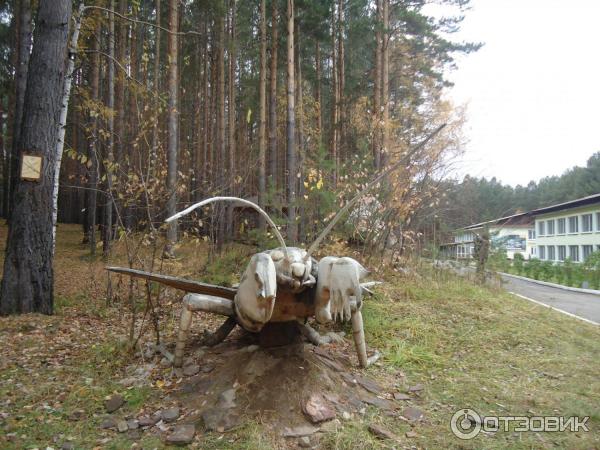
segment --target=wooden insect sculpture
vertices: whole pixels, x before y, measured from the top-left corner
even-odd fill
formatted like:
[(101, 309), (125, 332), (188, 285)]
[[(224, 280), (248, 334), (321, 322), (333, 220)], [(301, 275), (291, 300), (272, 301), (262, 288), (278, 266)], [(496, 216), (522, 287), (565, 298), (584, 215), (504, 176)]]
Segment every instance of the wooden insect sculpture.
[[(235, 197), (212, 197), (191, 206), (166, 220), (170, 222), (178, 219), (197, 209), (216, 202), (228, 202), (240, 204), (255, 209), (267, 222), (280, 243), (280, 247), (255, 254), (251, 257), (237, 289), (230, 288), (128, 269), (111, 267), (107, 270), (144, 278), (182, 289), (188, 292), (184, 297), (179, 331), (174, 358), (174, 366), (181, 366), (194, 311), (202, 311), (227, 316), (227, 321), (211, 336), (212, 344), (222, 341), (237, 324), (249, 332), (258, 333), (270, 322), (297, 322), (305, 336), (317, 346), (322, 340), (318, 333), (308, 325), (308, 319), (314, 317), (318, 323), (324, 324), (335, 321), (351, 321), (353, 333), (359, 364), (365, 368), (376, 356), (368, 359), (366, 347), (361, 309), (363, 296), (375, 282), (363, 282), (368, 272), (360, 263), (349, 257), (326, 256), (318, 262), (312, 255), (340, 218), (367, 192), (377, 185), (388, 174), (407, 162), (401, 159), (379, 175), (341, 209), (307, 250), (296, 247), (288, 247), (278, 229), (266, 212), (253, 202)], [(440, 127), (411, 151), (416, 151), (440, 131)]]

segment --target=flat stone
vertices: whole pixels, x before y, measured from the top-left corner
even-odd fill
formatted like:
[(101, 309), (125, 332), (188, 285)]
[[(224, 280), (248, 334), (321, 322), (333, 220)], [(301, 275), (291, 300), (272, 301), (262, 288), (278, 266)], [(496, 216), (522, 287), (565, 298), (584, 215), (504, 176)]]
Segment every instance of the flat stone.
[(311, 425), (300, 425), (292, 428), (288, 427), (284, 427), (283, 431), (281, 433), (283, 437), (299, 437), (308, 436), (313, 434), (320, 430), (319, 428)]
[(127, 421), (123, 420), (119, 420), (117, 423), (117, 430), (119, 433), (123, 433), (127, 431), (129, 429)]
[(188, 377), (193, 376), (199, 373), (200, 369), (200, 366), (196, 364), (192, 364), (187, 366), (183, 368), (183, 375)]
[(368, 428), (369, 432), (370, 432), (375, 436), (380, 439), (386, 440), (387, 439), (395, 441), (399, 441), (400, 440), (398, 436), (390, 431), (378, 425), (374, 424), (370, 424)]
[(164, 357), (163, 357), (160, 362), (160, 366), (164, 368), (166, 368), (171, 367), (172, 363), (171, 362), (168, 358)]
[(424, 417), (424, 413), (420, 410), (416, 408), (412, 407), (408, 407), (404, 408), (401, 414), (404, 418), (411, 422), (418, 421), (422, 420)]
[(214, 407), (206, 410), (201, 414), (206, 428), (209, 431), (225, 432), (237, 426), (240, 421), (240, 415), (229, 409), (223, 409), (218, 407)]
[(204, 373), (208, 373), (212, 372), (215, 368), (215, 366), (211, 364), (208, 364), (201, 367), (201, 371)]
[(186, 445), (192, 442), (196, 432), (194, 424), (181, 424), (176, 426), (175, 425), (173, 432), (167, 436), (166, 440), (169, 444), (180, 445)]
[(336, 414), (334, 410), (321, 394), (312, 394), (302, 405), (303, 412), (308, 416), (312, 423), (318, 423), (334, 419)]
[(301, 448), (310, 448), (311, 446), (311, 442), (309, 437), (307, 436), (303, 436), (299, 438), (298, 443)]
[(66, 442), (62, 444), (61, 449), (62, 450), (74, 450), (75, 448), (74, 444), (70, 442)]
[(363, 388), (372, 393), (376, 395), (381, 395), (383, 388), (378, 384), (374, 381), (370, 379), (361, 377), (356, 377), (357, 383), (363, 387)]
[(396, 408), (395, 404), (388, 400), (367, 394), (360, 397), (363, 402), (376, 407), (383, 410), (390, 411)]
[(76, 421), (78, 421), (84, 419), (86, 416), (85, 410), (80, 409), (73, 411), (69, 416), (69, 420)]
[(179, 408), (175, 407), (162, 410), (160, 414), (160, 417), (165, 423), (174, 422), (179, 418), (180, 413)]
[(419, 392), (423, 390), (424, 388), (423, 384), (419, 383), (420, 384), (417, 384), (408, 388), (408, 392)]
[(409, 400), (412, 398), (408, 395), (403, 393), (393, 393), (393, 398), (396, 400)]
[(125, 402), (125, 401), (124, 397), (119, 394), (115, 394), (106, 399), (105, 398), (104, 404), (105, 408), (108, 413), (111, 413), (119, 409)]
[(139, 426), (144, 427), (154, 426), (160, 419), (160, 416), (155, 414), (156, 415), (148, 416), (142, 416), (138, 418), (138, 422)]
[(321, 431), (324, 433), (336, 433), (342, 429), (342, 422), (338, 419), (334, 419), (327, 422), (323, 422), (321, 425)]
[(100, 427), (100, 428), (105, 429), (115, 429), (117, 426), (117, 421), (115, 418), (111, 417), (107, 417), (101, 422)]
[(229, 389), (222, 392), (219, 396), (218, 403), (218, 407), (226, 409), (232, 408), (236, 406), (235, 401), (236, 397), (236, 393), (235, 389)]
[(346, 383), (351, 386), (356, 386), (357, 382), (357, 381), (356, 377), (351, 374), (346, 372), (343, 372), (339, 374), (341, 375), (341, 376)]
[(131, 420), (127, 420), (127, 423), (128, 427), (130, 430), (134, 430), (138, 429), (140, 425), (138, 421), (134, 419), (129, 419)]
[(414, 438), (418, 437), (418, 434), (416, 432), (412, 431), (409, 431), (405, 433), (405, 436), (408, 438)]

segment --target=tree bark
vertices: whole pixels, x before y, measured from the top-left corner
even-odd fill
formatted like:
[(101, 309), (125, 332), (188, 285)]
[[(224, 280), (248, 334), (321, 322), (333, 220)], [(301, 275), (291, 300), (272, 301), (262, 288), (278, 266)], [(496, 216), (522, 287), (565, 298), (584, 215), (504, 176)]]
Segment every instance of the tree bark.
[[(170, 0), (169, 22), (168, 49), (169, 68), (168, 89), (168, 138), (167, 161), (168, 168), (167, 179), (167, 189), (169, 197), (167, 203), (167, 216), (173, 216), (177, 211), (178, 149), (178, 121), (179, 117), (178, 94), (178, 35), (177, 37), (179, 19), (178, 14), (178, 0)], [(167, 244), (165, 248), (165, 256), (174, 257), (174, 246), (177, 241), (177, 222), (173, 221), (168, 225), (167, 232)]]
[(288, 35), (287, 44), (287, 96), (287, 197), (288, 219), (288, 239), (294, 244), (297, 240), (296, 207), (296, 190), (297, 178), (295, 130), (295, 78), (294, 73), (295, 69), (294, 54), (294, 0), (287, 0), (287, 31)]
[(381, 170), (381, 92), (382, 70), (382, 35), (381, 30), (382, 24), (382, 0), (377, 0), (376, 42), (375, 64), (373, 109), (374, 119), (372, 146), (372, 150), (374, 166), (376, 170)]
[(389, 137), (390, 133), (389, 112), (389, 38), (390, 34), (389, 29), (389, 0), (383, 0), (383, 24), (382, 47), (382, 133), (382, 146), (381, 167), (384, 167), (389, 157), (390, 147)]
[(318, 40), (315, 45), (315, 66), (316, 80), (315, 93), (317, 112), (317, 123), (318, 140), (319, 147), (322, 143), (322, 132), (323, 128), (322, 113), (322, 100), (321, 77), (321, 58), (320, 45)]
[(279, 17), (276, 1), (272, 1), (271, 30), (271, 59), (270, 64), (269, 109), (269, 183), (271, 188), (276, 188), (277, 184), (277, 69), (278, 47), (278, 23)]
[[(89, 188), (87, 212), (88, 216), (88, 241), (91, 255), (95, 255), (96, 251), (96, 240), (97, 194), (99, 174), (98, 153), (98, 123), (97, 114), (90, 115), (91, 129), (91, 133), (88, 139), (88, 148), (89, 158), (91, 163), (89, 171)], [(101, 22), (98, 20), (95, 30), (94, 36), (92, 36), (92, 48), (94, 51), (91, 58), (91, 100), (95, 103), (99, 100), (100, 61), (100, 48)]]
[[(258, 188), (258, 205), (265, 210), (266, 182), (266, 149), (267, 145), (266, 138), (266, 51), (267, 44), (266, 29), (266, 0), (261, 0), (260, 7), (260, 52), (259, 95), (259, 165)], [(267, 224), (262, 216), (259, 219), (259, 226), (260, 230), (265, 230)]]
[(17, 27), (17, 55), (15, 71), (15, 109), (13, 117), (13, 133), (10, 164), (9, 194), (7, 198), (8, 202), (8, 214), (9, 220), (13, 205), (13, 196), (16, 185), (18, 182), (18, 175), (20, 160), (20, 156), (22, 148), (20, 140), (25, 92), (27, 82), (29, 59), (30, 61), (30, 49), (32, 41), (31, 0), (19, 0)]
[(0, 314), (36, 312), (52, 314), (53, 308), (53, 198), (56, 156), (62, 100), (66, 71), (65, 61), (71, 12), (71, 0), (58, 0), (51, 2), (40, 2), (33, 49), (28, 70), (27, 87), (25, 92), (20, 141), (20, 148), (43, 157), (43, 168), (40, 181), (28, 181), (18, 180), (15, 187), (13, 209), (9, 227), (0, 301)]
[(332, 47), (332, 53), (331, 57), (332, 63), (332, 84), (331, 107), (331, 144), (330, 155), (333, 167), (332, 176), (332, 181), (334, 188), (337, 186), (338, 164), (338, 136), (339, 131), (338, 124), (339, 93), (337, 49), (336, 40), (336, 17), (335, 10), (336, 6), (334, 2), (332, 6), (331, 43)]
[[(227, 191), (233, 196), (237, 196), (237, 183), (236, 178), (237, 174), (236, 167), (236, 138), (235, 134), (236, 126), (236, 95), (235, 84), (237, 59), (236, 52), (236, 0), (231, 0), (229, 44), (229, 66), (228, 89), (228, 150)], [(227, 207), (226, 232), (228, 240), (233, 238), (234, 226), (233, 222), (234, 220), (233, 214), (234, 208), (232, 204)]]
[[(150, 173), (153, 173), (153, 169), (157, 158), (159, 143), (159, 130), (158, 126), (160, 110), (160, 99), (159, 95), (160, 89), (160, 54), (161, 32), (161, 28), (155, 28), (155, 42), (154, 69), (153, 80), (154, 84), (153, 88), (155, 97), (154, 103), (155, 115), (153, 126), (150, 162)], [(156, 10), (156, 21), (157, 25), (161, 26), (161, 0), (156, 0), (155, 6)]]
[[(219, 187), (221, 190), (227, 181), (225, 175), (226, 154), (225, 125), (225, 67), (224, 58), (225, 36), (225, 24), (224, 17), (220, 15), (217, 26), (219, 35), (217, 69), (218, 73), (217, 88), (217, 97), (217, 154), (218, 161), (217, 168), (217, 178)], [(220, 249), (224, 241), (225, 231), (223, 216), (223, 208), (218, 205), (217, 210), (218, 219), (217, 222), (217, 248)]]
[[(115, 64), (114, 60), (115, 48), (115, 15), (109, 12), (108, 57), (107, 102), (107, 106), (111, 113), (108, 115), (107, 122), (108, 135), (107, 140), (107, 153), (105, 170), (106, 176), (106, 189), (107, 193), (105, 201), (104, 214), (103, 239), (103, 255), (105, 259), (109, 257), (113, 235), (113, 184), (114, 162), (114, 117), (113, 113), (115, 104)], [(111, 9), (114, 9), (114, 0), (111, 0)]]

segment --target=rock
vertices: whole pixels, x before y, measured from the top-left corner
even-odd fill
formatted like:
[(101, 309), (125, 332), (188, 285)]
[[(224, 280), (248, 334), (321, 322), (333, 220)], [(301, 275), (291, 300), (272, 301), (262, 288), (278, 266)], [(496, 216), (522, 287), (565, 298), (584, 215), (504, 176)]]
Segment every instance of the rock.
[(408, 395), (403, 393), (395, 393), (394, 392), (393, 397), (395, 400), (409, 400), (412, 398)]
[(196, 364), (192, 364), (187, 366), (183, 368), (183, 375), (188, 377), (193, 376), (199, 373), (200, 369), (200, 366)]
[(419, 384), (421, 383), (417, 384), (408, 388), (408, 392), (419, 392), (423, 390), (424, 388), (423, 384)]
[(417, 433), (411, 430), (411, 431), (406, 432), (405, 435), (408, 438), (415, 438), (419, 435)]
[(174, 422), (180, 415), (180, 409), (177, 407), (173, 407), (165, 409), (161, 412), (161, 416), (160, 416), (163, 421), (167, 423)]
[(299, 437), (308, 436), (313, 434), (320, 430), (318, 429), (320, 428), (309, 425), (301, 425), (294, 428), (285, 427), (281, 433), (283, 437)]
[(117, 423), (117, 430), (119, 433), (123, 433), (129, 429), (127, 421), (123, 420), (119, 420)]
[(192, 442), (195, 435), (195, 426), (192, 424), (180, 424), (175, 427), (172, 433), (167, 436), (166, 440), (169, 444), (180, 445), (186, 445)]
[(424, 417), (424, 413), (420, 410), (416, 408), (412, 407), (408, 407), (404, 408), (401, 415), (407, 420), (411, 422), (418, 421), (422, 420)]
[(359, 377), (357, 375), (356, 379), (359, 385), (360, 385), (365, 389), (370, 392), (376, 395), (381, 395), (383, 388), (378, 384), (372, 380), (367, 378)]
[(160, 366), (164, 368), (167, 368), (172, 366), (171, 362), (168, 358), (164, 357), (163, 357), (160, 362)]
[(117, 428), (117, 420), (113, 417), (107, 417), (107, 418), (103, 420), (100, 424), (100, 428), (104, 430), (108, 430), (112, 428)]
[(224, 409), (217, 407), (206, 409), (202, 414), (202, 416), (206, 429), (210, 431), (215, 431), (222, 432), (227, 431), (235, 427), (239, 424), (240, 418), (238, 414), (228, 409)]
[(80, 409), (73, 411), (69, 416), (69, 420), (76, 421), (78, 421), (84, 419), (86, 415), (85, 410)]
[(335, 417), (335, 411), (325, 400), (322, 395), (313, 393), (302, 405), (302, 411), (308, 416), (312, 423), (318, 423), (334, 419)]
[(62, 444), (61, 449), (62, 450), (74, 450), (75, 448), (74, 444), (70, 442), (66, 442)]
[(236, 406), (235, 401), (236, 397), (236, 393), (235, 389), (229, 389), (224, 391), (219, 395), (218, 404), (219, 408), (227, 409), (232, 408)]
[(138, 422), (139, 426), (144, 427), (154, 426), (160, 419), (160, 416), (155, 414), (156, 415), (148, 416), (142, 416), (138, 418)]
[(383, 410), (390, 411), (395, 409), (396, 405), (390, 401), (385, 399), (380, 398), (369, 394), (364, 394), (366, 395), (361, 395), (361, 399), (363, 402), (376, 407)]
[(140, 431), (141, 430), (129, 430), (127, 433), (127, 438), (130, 440), (137, 440), (141, 439), (142, 435)]
[(330, 337), (331, 341), (337, 343), (343, 343), (344, 341), (343, 335), (346, 334), (342, 332), (338, 334), (338, 333), (331, 331), (327, 333), (327, 336)]
[(130, 430), (134, 430), (138, 429), (140, 425), (138, 421), (134, 419), (129, 419), (131, 420), (127, 420), (127, 423), (128, 427)]
[(346, 372), (345, 372), (340, 373), (340, 374), (344, 381), (350, 386), (356, 386), (357, 382), (357, 381), (356, 377), (351, 374)]
[(381, 439), (387, 439), (395, 441), (400, 441), (399, 437), (390, 431), (378, 425), (374, 424), (370, 424), (368, 428), (369, 432), (370, 432), (375, 436)]
[(343, 411), (342, 415), (342, 419), (347, 421), (351, 419), (352, 417), (352, 416), (349, 412), (345, 411)]
[(119, 394), (115, 394), (105, 399), (104, 405), (107, 412), (111, 413), (119, 409), (125, 402), (124, 397)]
[(215, 368), (215, 366), (210, 364), (206, 365), (204, 365), (201, 369), (202, 372), (204, 373), (208, 373), (212, 372)]
[(309, 437), (307, 436), (303, 436), (299, 438), (298, 443), (301, 448), (310, 448), (311, 446), (311, 442)]
[(327, 433), (336, 433), (342, 428), (342, 424), (340, 420), (339, 419), (335, 419), (330, 421), (322, 423), (321, 426), (320, 431)]

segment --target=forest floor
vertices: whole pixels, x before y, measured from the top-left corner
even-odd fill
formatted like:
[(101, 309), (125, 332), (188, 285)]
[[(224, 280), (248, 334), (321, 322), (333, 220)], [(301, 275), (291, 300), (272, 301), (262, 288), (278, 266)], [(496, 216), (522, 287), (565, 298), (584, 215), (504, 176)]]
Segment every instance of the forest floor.
[[(382, 351), (380, 362), (360, 372), (350, 339), (324, 346), (302, 357), (309, 362), (330, 353), (332, 360), (346, 360), (355, 367), (347, 370), (375, 381), (378, 397), (394, 404), (390, 409), (367, 405), (343, 416), (338, 412), (339, 422), (309, 436), (314, 448), (486, 448), (490, 449), (569, 448), (600, 448), (600, 329), (516, 298), (497, 288), (482, 287), (450, 273), (421, 266), (402, 273), (389, 269), (373, 275), (384, 282), (363, 308), (368, 347)], [(191, 378), (160, 364), (160, 356), (144, 355), (146, 351), (129, 351), (128, 338), (133, 318), (126, 294), (128, 279), (112, 276), (113, 301), (106, 302), (107, 277), (101, 257), (90, 258), (88, 249), (81, 244), (81, 226), (59, 225), (56, 256), (55, 316), (28, 315), (0, 318), (0, 448), (164, 448), (173, 423), (190, 422), (206, 400), (184, 396)], [(461, 441), (450, 432), (450, 419), (456, 411), (470, 407), (483, 416), (588, 416), (589, 432), (519, 432), (513, 431), (483, 432), (471, 440)], [(201, 419), (197, 421), (196, 434), (190, 448), (274, 449), (299, 447), (298, 438), (282, 438), (280, 424), (249, 410), (231, 432), (205, 432)], [(232, 283), (253, 248), (234, 244), (223, 259), (208, 264), (205, 243), (188, 241), (178, 249), (179, 258), (153, 270), (213, 282)], [(196, 385), (215, 380), (231, 362), (219, 357), (219, 351), (202, 351), (190, 346), (188, 356), (202, 368)], [(167, 290), (161, 301), (161, 329), (164, 341), (172, 343), (177, 323), (179, 293)], [(172, 423), (166, 417), (156, 425), (118, 432), (112, 422), (151, 416), (158, 410), (173, 412), (172, 406), (179, 408)], [(137, 300), (134, 332), (147, 327), (142, 298)], [(219, 324), (214, 319), (203, 316), (193, 324), (195, 334)], [(125, 402), (112, 414), (106, 413), (106, 398), (120, 398)], [(124, 244), (115, 245), (115, 258), (110, 264), (125, 264)], [(276, 375), (269, 387), (275, 398), (284, 399)], [(373, 432), (374, 425), (388, 431), (390, 439), (382, 439)], [(336, 378), (329, 381), (347, 390), (356, 389)], [(254, 352), (268, 362), (272, 357), (261, 349)], [(6, 226), (1, 226), (0, 241), (5, 242)], [(239, 332), (226, 342), (243, 340)], [(242, 356), (239, 364), (247, 364), (252, 357)], [(138, 342), (151, 340), (150, 330)]]

